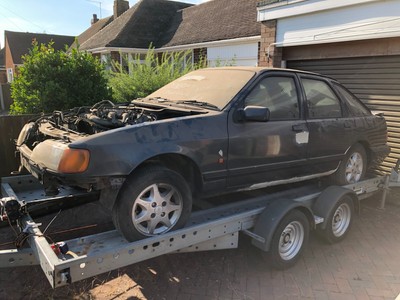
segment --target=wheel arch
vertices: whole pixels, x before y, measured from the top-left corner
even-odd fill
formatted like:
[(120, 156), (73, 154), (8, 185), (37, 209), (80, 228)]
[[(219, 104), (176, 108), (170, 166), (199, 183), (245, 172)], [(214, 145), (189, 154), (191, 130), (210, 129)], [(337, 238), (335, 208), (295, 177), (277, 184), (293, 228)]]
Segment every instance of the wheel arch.
[(156, 164), (164, 166), (178, 173), (186, 180), (188, 184), (191, 189), (192, 193), (196, 193), (200, 191), (203, 187), (203, 183), (201, 174), (200, 170), (198, 166), (192, 159), (187, 156), (181, 154), (171, 153), (167, 153), (165, 154), (161, 154), (150, 158), (146, 160), (136, 167), (131, 173), (131, 174), (141, 168), (144, 168), (149, 165)]
[(274, 202), (272, 204), (267, 206), (258, 218), (256, 224), (254, 228), (254, 233), (260, 237), (264, 238), (264, 242), (254, 239), (252, 240), (252, 244), (263, 251), (269, 251), (272, 239), (272, 238), (282, 219), (288, 214), (295, 210), (297, 210), (304, 214), (309, 222), (311, 229), (315, 228), (315, 223), (313, 214), (310, 208), (304, 204), (288, 199)]
[[(193, 195), (201, 191), (203, 184), (202, 178), (200, 170), (198, 166), (192, 159), (187, 156), (181, 154), (171, 153), (167, 153), (165, 154), (161, 154), (147, 159), (134, 168), (126, 177), (127, 178), (139, 170), (151, 165), (159, 165), (164, 166), (178, 173), (185, 179), (189, 186)], [(111, 189), (105, 189), (101, 191), (100, 197), (100, 201), (105, 208), (111, 210), (117, 200), (120, 193), (124, 186), (125, 182), (124, 182), (116, 188)]]
[(361, 140), (354, 144), (359, 144), (364, 148), (367, 158), (366, 167), (368, 168), (369, 165), (371, 161), (371, 151), (369, 142), (365, 140)]
[(352, 200), (355, 213), (360, 211), (360, 205), (359, 200), (357, 196), (353, 191), (340, 186), (330, 186), (324, 190), (315, 201), (312, 208), (313, 212), (318, 216), (324, 218), (324, 220), (319, 226), (323, 229), (325, 229), (328, 223), (327, 216), (329, 216), (338, 201), (345, 196), (349, 196)]

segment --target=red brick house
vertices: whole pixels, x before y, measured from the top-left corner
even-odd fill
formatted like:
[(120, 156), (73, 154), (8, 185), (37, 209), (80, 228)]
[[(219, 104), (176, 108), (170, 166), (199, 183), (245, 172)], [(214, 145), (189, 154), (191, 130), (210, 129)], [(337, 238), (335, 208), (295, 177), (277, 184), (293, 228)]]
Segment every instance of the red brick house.
[(5, 66), (7, 74), (7, 81), (10, 82), (12, 81), (18, 66), (22, 64), (22, 56), (28, 53), (32, 45), (33, 40), (35, 40), (40, 44), (47, 44), (52, 41), (54, 42), (54, 46), (55, 50), (65, 49), (65, 47), (71, 45), (74, 41), (75, 37), (71, 36), (56, 35), (44, 34), (21, 32), (5, 31), (5, 48), (4, 46), (5, 55), (4, 53)]

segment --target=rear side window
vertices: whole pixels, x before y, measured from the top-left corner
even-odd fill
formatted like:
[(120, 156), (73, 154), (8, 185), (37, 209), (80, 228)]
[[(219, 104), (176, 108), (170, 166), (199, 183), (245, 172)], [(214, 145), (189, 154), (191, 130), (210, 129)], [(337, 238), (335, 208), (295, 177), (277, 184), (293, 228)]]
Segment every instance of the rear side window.
[(293, 77), (275, 76), (272, 76), (261, 79), (247, 96), (245, 100), (245, 106), (262, 106), (268, 108), (270, 111), (270, 120), (284, 120), (299, 119), (299, 107), (296, 86)]
[(334, 84), (334, 88), (346, 103), (352, 115), (361, 117), (364, 116), (371, 115), (370, 111), (361, 103), (361, 101), (343, 87), (337, 84)]
[(326, 82), (319, 80), (310, 79), (302, 78), (302, 83), (305, 91), (307, 102), (308, 115), (310, 119), (329, 118), (337, 118), (342, 116), (342, 113), (340, 101), (336, 96), (330, 87)]

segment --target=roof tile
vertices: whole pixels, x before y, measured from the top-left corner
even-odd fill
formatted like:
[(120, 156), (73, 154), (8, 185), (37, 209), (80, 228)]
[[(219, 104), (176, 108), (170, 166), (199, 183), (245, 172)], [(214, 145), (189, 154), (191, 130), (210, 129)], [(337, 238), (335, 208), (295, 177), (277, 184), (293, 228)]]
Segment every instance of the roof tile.
[(28, 53), (30, 48), (32, 48), (32, 43), (34, 39), (40, 44), (47, 44), (52, 41), (55, 42), (53, 46), (55, 50), (64, 50), (66, 46), (71, 45), (74, 41), (75, 37), (71, 36), (58, 35), (42, 34), (35, 33), (21, 32), (5, 31), (5, 38), (12, 52), (11, 52), (14, 64), (22, 64), (22, 56)]

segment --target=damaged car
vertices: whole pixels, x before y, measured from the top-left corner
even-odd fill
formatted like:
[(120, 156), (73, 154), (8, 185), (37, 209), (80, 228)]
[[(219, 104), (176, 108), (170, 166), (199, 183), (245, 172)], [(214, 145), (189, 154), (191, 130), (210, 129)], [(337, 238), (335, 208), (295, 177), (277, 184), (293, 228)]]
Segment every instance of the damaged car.
[(102, 101), (91, 107), (82, 107), (41, 116), (25, 125), (16, 142), (22, 166), (42, 182), (48, 193), (56, 193), (60, 184), (100, 191), (100, 202), (110, 210), (116, 228), (130, 241), (161, 234), (183, 226), (189, 218), (193, 202), (202, 197), (222, 194), (234, 191), (257, 189), (280, 184), (291, 183), (329, 175), (340, 185), (354, 183), (363, 179), (368, 168), (382, 161), (389, 152), (386, 123), (381, 114), (375, 115), (350, 92), (335, 80), (321, 75), (294, 70), (247, 67), (226, 67), (196, 70), (168, 84), (145, 98), (117, 104), (107, 100)]

